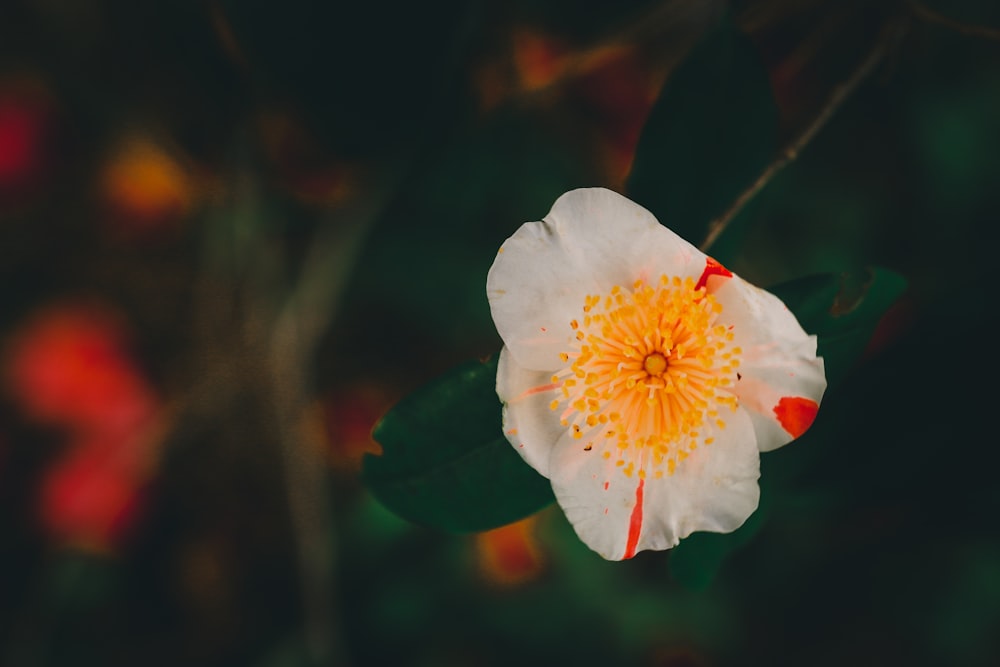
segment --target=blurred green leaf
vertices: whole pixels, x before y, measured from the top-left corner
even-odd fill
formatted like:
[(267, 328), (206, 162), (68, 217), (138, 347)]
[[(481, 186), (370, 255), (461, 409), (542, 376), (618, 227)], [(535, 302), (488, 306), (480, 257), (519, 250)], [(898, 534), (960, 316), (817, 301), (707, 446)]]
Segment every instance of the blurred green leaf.
[(636, 153), (627, 188), (630, 197), (650, 210), (661, 222), (692, 243), (698, 243), (706, 236), (708, 223), (723, 213), (768, 165), (775, 155), (778, 117), (766, 71), (752, 45), (727, 14), (696, 46), (668, 80), (645, 125)]
[(523, 518), (554, 501), (550, 484), (522, 460), (502, 434), (501, 405), (495, 391), (497, 362), (496, 358), (485, 363), (471, 362), (458, 367), (404, 399), (385, 415), (375, 428), (373, 436), (384, 447), (382, 456), (367, 456), (364, 462), (364, 478), (375, 497), (387, 507), (404, 518), (438, 528), (459, 532), (486, 530)]
[(871, 268), (866, 275), (851, 274), (810, 276), (775, 286), (769, 290), (783, 300), (807, 332), (818, 336), (818, 353), (824, 358), (828, 383), (832, 387), (841, 382), (864, 351), (880, 319), (906, 289), (907, 283), (902, 276), (884, 268)]
[(52, 610), (57, 613), (74, 614), (88, 613), (105, 604), (114, 596), (120, 584), (118, 568), (111, 559), (83, 552), (67, 551), (56, 555), (47, 566), (43, 598)]
[(769, 508), (766, 500), (769, 496), (761, 495), (761, 502), (756, 511), (733, 533), (726, 534), (703, 532), (695, 533), (686, 538), (670, 551), (670, 569), (672, 577), (683, 586), (691, 590), (705, 590), (711, 583), (728, 556), (749, 542), (765, 523)]

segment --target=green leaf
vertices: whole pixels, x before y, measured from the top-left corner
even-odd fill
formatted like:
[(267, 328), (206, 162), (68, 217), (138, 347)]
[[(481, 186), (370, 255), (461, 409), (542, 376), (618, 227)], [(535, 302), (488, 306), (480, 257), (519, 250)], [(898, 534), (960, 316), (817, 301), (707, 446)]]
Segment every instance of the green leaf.
[(778, 115), (765, 69), (752, 45), (727, 15), (696, 46), (667, 81), (642, 132), (627, 186), (629, 197), (650, 210), (665, 225), (692, 243), (699, 243), (706, 235), (709, 222), (724, 213), (740, 194), (756, 180), (776, 154)]
[(884, 268), (872, 268), (865, 274), (822, 275), (803, 278), (774, 287), (769, 290), (783, 300), (807, 332), (818, 336), (818, 353), (824, 358), (828, 383), (832, 387), (841, 382), (864, 351), (880, 319), (890, 307), (906, 290), (907, 282), (902, 276)]
[(412, 521), (455, 532), (480, 531), (506, 524), (524, 517), (551, 503), (554, 499), (549, 482), (525, 463), (502, 434), (501, 405), (495, 391), (497, 357), (487, 363), (471, 362), (458, 367), (404, 399), (387, 413), (374, 428), (374, 438), (383, 446), (383, 455), (365, 457), (363, 476), (374, 496), (392, 511)]
[[(806, 331), (818, 336), (819, 354), (824, 357), (828, 382), (832, 386), (840, 383), (864, 351), (879, 320), (906, 289), (906, 281), (896, 273), (882, 268), (872, 268), (865, 274), (826, 274), (805, 277), (770, 288), (796, 316)], [(769, 496), (765, 492), (761, 498), (761, 505), (739, 529), (731, 534), (696, 533), (683, 540), (670, 554), (670, 567), (673, 578), (689, 589), (702, 590), (708, 587), (727, 558), (751, 539), (766, 522), (768, 511), (766, 500)]]
[(735, 531), (728, 534), (697, 532), (684, 539), (670, 551), (669, 561), (672, 578), (688, 589), (700, 591), (708, 587), (727, 558), (733, 553), (749, 542), (765, 523), (769, 508), (765, 501), (768, 496), (762, 494), (759, 508)]

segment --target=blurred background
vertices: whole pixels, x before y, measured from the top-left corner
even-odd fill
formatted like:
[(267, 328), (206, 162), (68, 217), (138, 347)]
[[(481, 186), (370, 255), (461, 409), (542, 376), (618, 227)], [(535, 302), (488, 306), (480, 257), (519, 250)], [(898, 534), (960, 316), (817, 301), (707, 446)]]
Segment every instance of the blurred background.
[[(860, 0), (710, 0), (347, 2), (5, 0), (0, 6), (0, 659), (3, 665), (610, 665), (614, 666), (1000, 664), (1000, 492), (997, 487), (995, 291), (991, 290), (1000, 190), (1000, 6), (989, 0), (914, 3)], [(756, 45), (769, 73), (786, 139), (805, 126), (868, 53), (887, 21), (903, 17), (906, 32), (814, 141), (758, 198), (733, 268), (759, 285), (879, 263), (908, 277), (911, 290), (886, 316), (851, 379), (827, 397), (814, 428), (798, 443), (763, 458), (767, 520), (707, 578), (682, 583), (670, 572), (670, 553), (642, 553), (627, 563), (606, 563), (579, 543), (557, 507), (485, 534), (447, 535), (400, 520), (371, 497), (359, 478), (373, 423), (399, 398), (454, 365), (500, 349), (484, 295), (485, 274), (500, 243), (524, 221), (540, 219), (562, 191), (595, 184), (622, 190), (645, 119), (670, 71), (727, 6)]]

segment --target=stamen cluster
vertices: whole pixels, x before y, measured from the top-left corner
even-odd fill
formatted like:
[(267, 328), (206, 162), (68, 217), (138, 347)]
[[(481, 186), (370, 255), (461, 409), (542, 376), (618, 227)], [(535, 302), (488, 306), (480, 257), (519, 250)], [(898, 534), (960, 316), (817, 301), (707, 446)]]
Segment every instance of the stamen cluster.
[(576, 333), (572, 347), (560, 356), (566, 366), (551, 377), (562, 395), (549, 405), (553, 411), (562, 407), (561, 422), (589, 449), (596, 447), (628, 476), (635, 474), (644, 479), (650, 470), (655, 477), (673, 473), (690, 451), (713, 442), (712, 432), (726, 427), (720, 412), (725, 406), (734, 411), (739, 403), (731, 390), (735, 383), (742, 350), (732, 345), (734, 335), (730, 328), (715, 322), (723, 306), (692, 279), (662, 275), (654, 286), (640, 279), (628, 289), (616, 286), (606, 295), (587, 295), (581, 319), (568, 323)]

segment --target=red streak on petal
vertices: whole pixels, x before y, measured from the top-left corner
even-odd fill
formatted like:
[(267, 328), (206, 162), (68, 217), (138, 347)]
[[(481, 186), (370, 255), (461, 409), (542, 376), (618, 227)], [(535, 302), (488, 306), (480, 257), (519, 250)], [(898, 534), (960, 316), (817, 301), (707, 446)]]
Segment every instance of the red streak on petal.
[(642, 526), (643, 510), (643, 501), (644, 479), (640, 479), (636, 491), (636, 503), (633, 508), (630, 520), (626, 547), (623, 559), (631, 559), (635, 554)]
[(784, 429), (796, 439), (806, 432), (815, 419), (818, 411), (818, 404), (810, 399), (799, 397), (782, 397), (773, 410), (779, 422)]
[(609, 486), (609, 481), (606, 481), (604, 484), (604, 490), (608, 490)]
[(711, 257), (706, 257), (706, 266), (696, 284), (695, 289), (706, 287), (709, 278), (713, 276), (720, 276), (726, 278), (730, 278), (733, 274), (721, 264)]
[(534, 394), (541, 393), (558, 389), (559, 385), (555, 384), (549, 384), (536, 387), (529, 389), (522, 393), (519, 398), (523, 398)]

